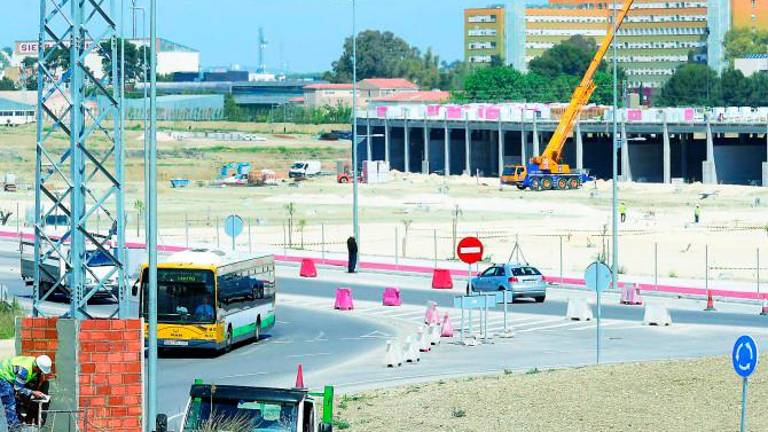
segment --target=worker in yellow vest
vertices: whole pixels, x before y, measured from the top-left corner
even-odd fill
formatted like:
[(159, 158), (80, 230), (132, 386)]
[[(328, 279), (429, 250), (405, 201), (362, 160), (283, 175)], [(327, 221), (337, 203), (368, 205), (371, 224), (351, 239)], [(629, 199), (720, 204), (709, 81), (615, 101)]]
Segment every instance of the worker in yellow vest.
[(29, 356), (19, 356), (8, 358), (0, 362), (0, 401), (2, 402), (9, 431), (18, 431), (21, 426), (16, 410), (16, 394), (31, 398), (41, 399), (48, 397), (44, 393), (28, 388), (27, 385), (40, 377), (51, 373), (52, 361), (47, 355), (41, 355), (37, 357)]
[(618, 209), (620, 216), (620, 220), (622, 223), (626, 222), (627, 207), (625, 202), (621, 201), (619, 205)]
[(694, 223), (698, 224), (700, 222), (701, 210), (700, 205), (698, 204), (696, 204), (694, 211)]

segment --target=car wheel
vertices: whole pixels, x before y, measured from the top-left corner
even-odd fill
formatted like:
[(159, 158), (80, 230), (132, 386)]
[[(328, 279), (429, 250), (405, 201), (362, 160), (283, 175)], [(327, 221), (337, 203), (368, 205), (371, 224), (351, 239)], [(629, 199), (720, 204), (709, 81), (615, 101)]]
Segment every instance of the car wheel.
[(539, 179), (533, 179), (531, 182), (531, 189), (535, 191), (537, 191), (541, 190), (541, 183)]
[(534, 298), (537, 304), (538, 303), (543, 303), (545, 301), (546, 297), (547, 296), (537, 296), (535, 297)]
[(569, 185), (570, 189), (576, 189), (580, 186), (579, 181), (579, 180), (575, 178), (571, 178), (569, 181)]
[(349, 181), (349, 179), (345, 177), (344, 177), (339, 180), (339, 183), (344, 184), (348, 183)]

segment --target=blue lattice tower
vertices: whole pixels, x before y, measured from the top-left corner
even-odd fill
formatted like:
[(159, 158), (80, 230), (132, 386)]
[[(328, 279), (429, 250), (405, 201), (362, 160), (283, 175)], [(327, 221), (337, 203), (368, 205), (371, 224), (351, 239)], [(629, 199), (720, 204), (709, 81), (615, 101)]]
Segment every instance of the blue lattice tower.
[[(36, 166), (35, 175), (35, 271), (33, 290), (33, 314), (37, 316), (46, 314), (41, 305), (57, 289), (69, 294), (71, 306), (68, 315), (80, 319), (90, 318), (87, 301), (98, 293), (112, 298), (116, 303), (111, 315), (125, 317), (128, 313), (125, 266), (125, 222), (123, 176), (122, 114), (121, 110), (122, 88), (119, 71), (117, 13), (117, 0), (40, 0), (40, 14)], [(86, 61), (93, 52), (112, 64), (103, 76), (90, 68), (102, 66), (86, 65)], [(69, 224), (63, 229), (54, 229), (47, 223), (66, 214)], [(107, 100), (97, 108), (96, 97)], [(94, 260), (107, 265), (99, 269)]]

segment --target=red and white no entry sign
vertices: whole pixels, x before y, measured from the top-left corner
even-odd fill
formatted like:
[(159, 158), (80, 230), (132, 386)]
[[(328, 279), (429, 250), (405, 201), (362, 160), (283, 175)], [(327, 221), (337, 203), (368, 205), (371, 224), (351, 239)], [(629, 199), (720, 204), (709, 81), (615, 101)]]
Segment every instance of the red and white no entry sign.
[(482, 260), (484, 248), (483, 245), (479, 239), (475, 237), (466, 237), (460, 241), (457, 247), (457, 254), (460, 260), (468, 264), (473, 264)]

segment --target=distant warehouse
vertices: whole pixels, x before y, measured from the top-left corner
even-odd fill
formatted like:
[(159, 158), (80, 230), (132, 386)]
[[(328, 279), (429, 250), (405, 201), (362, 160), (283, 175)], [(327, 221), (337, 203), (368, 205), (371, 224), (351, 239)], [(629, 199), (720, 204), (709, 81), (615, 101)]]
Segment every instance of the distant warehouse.
[(35, 122), (35, 106), (27, 103), (20, 102), (5, 98), (0, 95), (0, 126), (16, 126)]
[[(166, 39), (158, 38), (158, 58), (157, 73), (161, 75), (168, 75), (178, 72), (192, 72), (197, 73), (200, 69), (200, 55), (199, 51), (171, 41)], [(32, 57), (37, 58), (39, 49), (39, 41), (16, 41), (12, 59), (14, 64), (20, 64), (25, 58)], [(103, 78), (102, 58), (95, 49), (85, 59), (86, 66), (93, 72), (97, 79)], [(149, 46), (150, 39), (126, 39), (126, 42), (130, 42), (138, 48), (144, 46)], [(55, 44), (52, 40), (45, 43), (46, 49), (54, 48)]]

